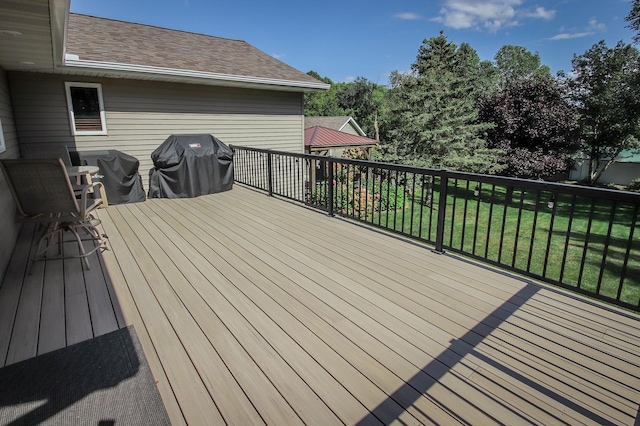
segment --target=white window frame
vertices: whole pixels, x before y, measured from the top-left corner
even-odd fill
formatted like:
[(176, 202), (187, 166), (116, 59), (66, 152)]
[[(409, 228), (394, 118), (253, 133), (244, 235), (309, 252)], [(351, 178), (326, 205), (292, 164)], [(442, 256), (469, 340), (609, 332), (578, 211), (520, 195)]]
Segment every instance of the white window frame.
[(2, 153), (6, 151), (6, 146), (4, 134), (2, 126), (2, 122), (0, 117), (0, 153)]
[[(101, 84), (97, 83), (77, 82), (65, 82), (65, 86), (67, 101), (70, 124), (72, 135), (107, 135), (106, 119)], [(71, 96), (71, 87), (97, 88), (101, 124), (102, 130), (77, 130), (76, 127), (75, 118), (73, 108), (73, 104)]]

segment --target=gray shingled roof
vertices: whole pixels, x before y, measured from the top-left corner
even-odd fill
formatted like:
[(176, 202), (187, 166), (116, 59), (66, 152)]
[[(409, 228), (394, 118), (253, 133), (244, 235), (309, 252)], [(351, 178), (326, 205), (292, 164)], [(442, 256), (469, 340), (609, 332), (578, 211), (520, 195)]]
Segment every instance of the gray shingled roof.
[(351, 117), (349, 116), (305, 116), (305, 122), (304, 124), (305, 128), (320, 126), (336, 130), (341, 130)]
[(203, 72), (207, 73), (308, 83), (321, 83), (312, 77), (278, 60), (243, 41), (223, 38), (145, 25), (70, 13), (68, 25), (66, 51), (67, 55), (77, 55), (81, 61), (90, 61)]

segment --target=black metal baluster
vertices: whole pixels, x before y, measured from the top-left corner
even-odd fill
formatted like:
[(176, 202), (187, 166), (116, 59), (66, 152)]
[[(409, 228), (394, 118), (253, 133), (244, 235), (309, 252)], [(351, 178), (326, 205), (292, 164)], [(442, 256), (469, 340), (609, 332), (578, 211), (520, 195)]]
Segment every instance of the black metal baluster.
[(527, 266), (526, 272), (530, 272), (534, 244), (535, 242), (535, 237), (538, 217), (540, 200), (541, 198), (541, 190), (536, 191), (536, 197), (534, 213), (534, 217), (532, 226), (531, 239), (529, 247)]
[(543, 266), (542, 276), (546, 278), (546, 274), (548, 263), (549, 254), (551, 245), (551, 241), (553, 234), (554, 223), (555, 219), (557, 206), (559, 201), (555, 194), (552, 194), (551, 201), (549, 201), (549, 205), (551, 205), (551, 213), (549, 229), (547, 239), (546, 250), (545, 250)]
[(577, 200), (577, 196), (574, 194), (572, 197), (572, 199), (567, 228), (565, 240), (565, 244), (563, 252), (563, 256), (561, 264), (560, 274), (558, 282), (563, 283), (564, 273), (568, 251), (570, 243), (571, 232), (576, 204)]
[(615, 215), (617, 204), (618, 203), (614, 200), (612, 204), (609, 220), (608, 230), (606, 235), (603, 249), (602, 262), (601, 262), (599, 274), (596, 291), (596, 294), (600, 294), (601, 286), (607, 259), (611, 236)]
[(461, 236), (461, 242), (460, 246), (462, 251), (464, 252), (465, 251), (464, 246), (465, 237), (466, 233), (466, 223), (467, 215), (469, 190), (470, 186), (470, 182), (467, 178), (465, 188), (464, 204), (463, 211), (462, 227)]
[(456, 213), (456, 207), (458, 195), (458, 180), (456, 177), (454, 180), (454, 186), (455, 188), (453, 192), (453, 199), (451, 217), (450, 227), (449, 234), (449, 246), (453, 247), (454, 228)]
[(477, 238), (479, 219), (480, 206), (482, 195), (482, 182), (477, 187), (478, 193), (476, 203), (475, 225), (474, 226), (473, 241), (472, 254), (474, 255), (476, 254)]
[(490, 200), (488, 219), (487, 225), (487, 229), (485, 245), (485, 253), (484, 258), (489, 259), (488, 253), (490, 241), (491, 231), (493, 216), (493, 210), (495, 198), (495, 185), (496, 184), (492, 185)]
[[(632, 219), (632, 223), (630, 228), (629, 237), (626, 248), (624, 260), (617, 292), (616, 300), (620, 300), (626, 275), (627, 267), (633, 243), (634, 234), (637, 223), (637, 219), (639, 211), (640, 204), (635, 204)], [(638, 301), (638, 306), (640, 306), (640, 297)]]
[(595, 207), (596, 199), (592, 197), (590, 212), (587, 226), (587, 230), (585, 236), (585, 240), (583, 249), (583, 253), (578, 277), (577, 287), (582, 289), (582, 278), (588, 250), (589, 243), (592, 224)]

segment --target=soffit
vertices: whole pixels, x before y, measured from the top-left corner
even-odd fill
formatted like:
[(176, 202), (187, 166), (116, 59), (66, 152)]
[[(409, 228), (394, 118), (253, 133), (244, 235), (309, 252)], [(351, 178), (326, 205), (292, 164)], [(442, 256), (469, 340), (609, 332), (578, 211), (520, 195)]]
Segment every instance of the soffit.
[(69, 5), (69, 0), (1, 0), (0, 5), (0, 66), (6, 70), (25, 70), (50, 69), (54, 68), (55, 64), (61, 61), (64, 35), (64, 21)]

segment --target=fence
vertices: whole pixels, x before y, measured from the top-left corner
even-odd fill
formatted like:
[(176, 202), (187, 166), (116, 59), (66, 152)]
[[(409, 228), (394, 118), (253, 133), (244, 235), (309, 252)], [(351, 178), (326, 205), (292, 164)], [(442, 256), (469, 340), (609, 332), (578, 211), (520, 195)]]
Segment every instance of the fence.
[(235, 180), (275, 195), (302, 202), (325, 211), (330, 215), (338, 214), (434, 245), (437, 252), (451, 251), (635, 310), (640, 312), (640, 194), (579, 186), (477, 174), (411, 167), (401, 165), (300, 154), (232, 146), (235, 151)]

